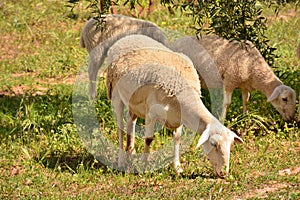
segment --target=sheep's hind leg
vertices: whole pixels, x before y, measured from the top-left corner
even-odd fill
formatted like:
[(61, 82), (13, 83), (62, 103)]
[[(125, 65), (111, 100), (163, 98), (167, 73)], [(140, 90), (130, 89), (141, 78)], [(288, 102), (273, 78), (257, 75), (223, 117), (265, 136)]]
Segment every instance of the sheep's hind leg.
[(134, 142), (135, 144), (135, 125), (137, 120), (137, 116), (129, 111), (128, 110), (127, 117), (127, 142), (126, 151), (131, 155), (135, 153)]
[(248, 90), (246, 89), (242, 89), (242, 93), (243, 107), (243, 112), (244, 114), (247, 113), (247, 105), (249, 100), (250, 94)]
[(182, 126), (181, 126), (175, 130), (174, 133), (174, 167), (177, 174), (179, 174), (183, 172), (183, 169), (181, 168), (180, 159), (180, 150), (179, 152), (180, 145), (180, 141), (182, 130)]
[(148, 117), (146, 114), (145, 121), (145, 141), (144, 152), (142, 156), (142, 161), (146, 163), (148, 162), (148, 159), (150, 151), (150, 145), (153, 140), (155, 124), (155, 120), (153, 119), (148, 115)]

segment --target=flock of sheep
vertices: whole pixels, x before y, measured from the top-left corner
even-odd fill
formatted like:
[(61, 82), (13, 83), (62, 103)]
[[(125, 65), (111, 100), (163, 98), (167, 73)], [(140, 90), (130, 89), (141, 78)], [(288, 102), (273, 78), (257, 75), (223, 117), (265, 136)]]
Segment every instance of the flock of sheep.
[[(82, 31), (80, 41), (81, 46), (87, 49), (89, 56), (88, 74), (90, 82), (89, 91), (92, 98), (96, 98), (96, 80), (98, 71), (106, 58), (108, 65), (106, 79), (108, 97), (111, 101), (117, 119), (119, 142), (119, 152), (118, 167), (124, 166), (125, 160), (125, 153), (123, 142), (125, 131), (127, 143), (126, 150), (129, 155), (135, 154), (134, 139), (136, 121), (138, 117), (145, 119), (145, 141), (143, 161), (147, 162), (150, 151), (149, 148), (154, 136), (154, 127), (156, 122), (162, 123), (165, 127), (174, 131), (174, 166), (177, 173), (181, 173), (179, 145), (183, 125), (201, 135), (197, 147), (203, 145), (204, 150), (214, 168), (215, 174), (220, 177), (226, 176), (229, 171), (230, 149), (231, 145), (234, 141), (243, 142), (241, 138), (223, 125), (230, 102), (233, 89), (240, 88), (242, 93), (244, 112), (247, 111), (247, 104), (249, 97), (249, 91), (256, 89), (265, 94), (270, 102), (287, 121), (292, 121), (295, 111), (296, 95), (293, 89), (283, 84), (272, 71), (256, 48), (249, 42), (247, 48), (214, 35), (208, 35), (199, 39), (190, 36), (181, 38), (172, 43), (168, 41), (160, 28), (153, 23), (121, 15), (106, 15), (105, 20), (104, 30), (99, 28), (95, 19), (90, 19), (85, 25)], [(201, 100), (201, 88), (222, 88), (224, 97), (221, 118), (217, 119), (205, 106)], [(124, 130), (123, 116), (125, 107), (128, 108), (126, 128)]]

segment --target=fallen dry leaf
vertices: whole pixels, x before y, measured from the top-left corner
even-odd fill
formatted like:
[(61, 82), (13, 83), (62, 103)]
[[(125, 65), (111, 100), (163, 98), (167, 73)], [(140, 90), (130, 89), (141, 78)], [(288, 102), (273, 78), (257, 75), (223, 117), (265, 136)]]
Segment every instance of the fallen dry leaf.
[(285, 169), (283, 170), (279, 170), (278, 174), (279, 172), (279, 176), (280, 174), (282, 176), (288, 174), (286, 175), (290, 175), (291, 174), (291, 170), (289, 169)]
[(14, 176), (19, 174), (19, 170), (18, 167), (14, 166), (10, 169), (10, 172), (11, 176)]
[(25, 183), (26, 185), (30, 185), (32, 182), (30, 179), (26, 178)]
[(278, 174), (279, 172), (279, 175), (284, 176), (285, 175), (289, 175), (296, 174), (300, 172), (300, 167), (296, 167), (291, 169), (287, 169), (279, 170)]

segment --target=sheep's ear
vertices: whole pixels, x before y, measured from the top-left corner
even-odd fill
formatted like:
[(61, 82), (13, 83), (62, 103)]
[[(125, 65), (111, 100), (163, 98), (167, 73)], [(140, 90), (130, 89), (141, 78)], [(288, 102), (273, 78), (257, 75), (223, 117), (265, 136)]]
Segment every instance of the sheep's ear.
[(276, 99), (277, 99), (280, 93), (279, 88), (275, 88), (275, 89), (271, 95), (267, 100), (267, 102), (271, 102)]
[(243, 138), (241, 138), (234, 133), (235, 132), (230, 131), (230, 132), (234, 138), (234, 141), (239, 143), (243, 143), (245, 142), (241, 139)]
[(197, 143), (196, 150), (198, 148), (203, 144), (209, 139), (209, 129), (207, 128), (202, 134), (200, 137), (199, 141), (198, 139), (198, 145)]

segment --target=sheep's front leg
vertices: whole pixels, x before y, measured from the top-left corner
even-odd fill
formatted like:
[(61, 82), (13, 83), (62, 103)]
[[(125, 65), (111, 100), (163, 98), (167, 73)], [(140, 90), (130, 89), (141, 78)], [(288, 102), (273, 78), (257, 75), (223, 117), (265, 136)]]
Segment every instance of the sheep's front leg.
[(98, 72), (102, 65), (106, 56), (107, 50), (105, 49), (107, 49), (106, 45), (108, 44), (104, 43), (105, 45), (101, 45), (95, 49), (97, 49), (98, 50), (94, 50), (89, 53), (89, 63), (88, 67), (89, 85), (89, 93), (92, 99), (95, 99), (96, 95), (97, 97), (96, 90), (96, 83)]
[(247, 111), (247, 105), (249, 100), (250, 94), (248, 90), (246, 89), (242, 89), (242, 93), (243, 107), (243, 113), (245, 114)]
[(174, 167), (177, 174), (179, 174), (183, 172), (183, 169), (181, 168), (180, 159), (180, 141), (182, 130), (182, 126), (181, 126), (175, 130), (174, 133)]
[(127, 117), (127, 142), (126, 151), (131, 155), (135, 153), (134, 145), (135, 139), (135, 123), (136, 125), (137, 116), (131, 112), (129, 111), (128, 110)]
[(90, 60), (88, 68), (89, 82), (89, 94), (92, 99), (95, 99), (96, 97), (96, 84), (97, 72), (98, 72), (95, 66), (95, 64), (91, 61)]
[(142, 161), (146, 163), (148, 162), (148, 158), (150, 151), (150, 145), (153, 140), (155, 124), (155, 120), (148, 115), (146, 115), (145, 120), (145, 141), (144, 152), (142, 157)]

